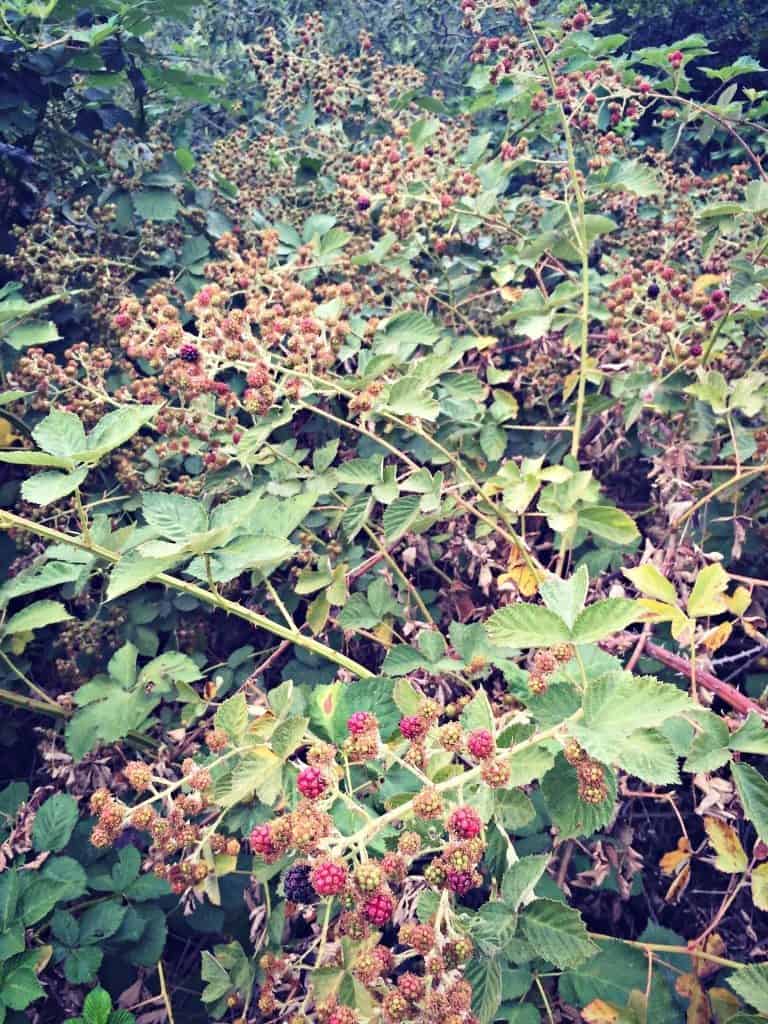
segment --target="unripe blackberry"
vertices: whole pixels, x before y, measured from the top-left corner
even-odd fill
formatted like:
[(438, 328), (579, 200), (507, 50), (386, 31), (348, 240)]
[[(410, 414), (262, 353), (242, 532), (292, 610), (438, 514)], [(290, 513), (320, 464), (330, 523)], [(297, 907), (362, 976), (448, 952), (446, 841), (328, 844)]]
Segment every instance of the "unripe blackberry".
[(385, 854), (381, 862), (382, 869), (388, 881), (400, 886), (407, 876), (408, 870), (406, 860), (398, 853), (391, 851)]
[(366, 985), (370, 986), (380, 978), (382, 967), (381, 961), (373, 951), (365, 951), (358, 956), (353, 965), (353, 974)]
[(112, 798), (110, 791), (103, 787), (101, 787), (93, 792), (90, 798), (89, 804), (91, 812), (97, 815), (102, 809)]
[(533, 660), (533, 673), (546, 676), (555, 671), (557, 667), (557, 660), (554, 654), (551, 650), (541, 649), (536, 651)]
[(393, 1024), (397, 1024), (408, 1019), (410, 1012), (407, 1000), (398, 990), (392, 990), (384, 998), (382, 1004), (382, 1010), (384, 1014), (384, 1019)]
[(572, 644), (565, 643), (552, 646), (551, 651), (557, 661), (562, 664), (570, 661), (574, 655), (574, 649)]
[(226, 732), (222, 729), (215, 728), (208, 731), (205, 735), (205, 742), (211, 752), (217, 753), (225, 749), (229, 743), (229, 738)]
[(586, 751), (581, 746), (575, 738), (569, 737), (566, 741), (563, 748), (563, 753), (566, 760), (572, 765), (576, 765), (587, 757)]
[(447, 751), (456, 752), (460, 750), (462, 746), (464, 732), (463, 728), (459, 722), (450, 722), (442, 727), (438, 733), (438, 741), (441, 747)]
[(428, 974), (433, 977), (437, 978), (441, 978), (444, 974), (447, 966), (444, 957), (437, 953), (433, 953), (426, 958), (425, 963), (425, 967)]
[(364, 892), (375, 892), (380, 886), (382, 882), (382, 872), (381, 867), (376, 863), (371, 861), (358, 865), (355, 874), (355, 881), (358, 887)]
[(249, 841), (251, 849), (254, 854), (258, 854), (265, 858), (273, 857), (277, 852), (270, 823), (264, 823), (254, 827), (249, 836)]
[(328, 784), (327, 780), (323, 774), (318, 768), (310, 766), (302, 770), (297, 777), (297, 787), (303, 796), (311, 800), (317, 799), (323, 794), (326, 789)]
[(397, 979), (398, 989), (406, 999), (412, 1002), (417, 1002), (422, 999), (425, 991), (425, 985), (424, 978), (417, 975), (411, 972), (406, 972)]
[(152, 772), (150, 767), (142, 762), (130, 762), (124, 769), (124, 775), (130, 786), (137, 792), (142, 792), (148, 788), (150, 784), (152, 776)]
[(501, 788), (508, 784), (511, 772), (509, 766), (504, 762), (498, 759), (484, 761), (481, 768), (481, 776), (484, 782), (491, 788)]
[(467, 740), (467, 748), (470, 754), (477, 760), (483, 760), (491, 756), (495, 749), (495, 742), (491, 733), (485, 729), (477, 729), (469, 733)]
[(441, 712), (441, 705), (436, 701), (430, 698), (424, 698), (418, 708), (418, 715), (425, 718), (430, 724), (438, 719)]
[(428, 787), (416, 794), (413, 799), (413, 810), (415, 815), (420, 818), (427, 820), (438, 818), (443, 814), (443, 801), (438, 791), (432, 787)]
[(311, 904), (316, 902), (317, 894), (310, 880), (311, 867), (306, 864), (296, 864), (286, 870), (283, 876), (283, 885), (286, 898), (293, 903), (304, 904)]
[(421, 838), (418, 833), (411, 831), (404, 831), (398, 839), (398, 852), (404, 856), (413, 857), (417, 855), (421, 849)]
[(548, 681), (543, 677), (531, 674), (528, 679), (528, 690), (535, 696), (540, 696), (546, 693), (548, 689)]
[(91, 833), (90, 840), (91, 844), (96, 848), (101, 849), (110, 846), (113, 841), (113, 838), (107, 830), (97, 825), (93, 829)]
[(316, 741), (307, 752), (307, 762), (315, 768), (326, 767), (335, 761), (337, 751), (334, 745), (320, 741)]
[(137, 829), (148, 830), (152, 825), (157, 814), (151, 806), (145, 805), (132, 811), (129, 818), (129, 824)]
[(311, 870), (311, 882), (316, 892), (322, 897), (337, 895), (343, 892), (347, 883), (347, 870), (342, 864), (328, 860), (321, 860)]
[(432, 950), (435, 944), (435, 932), (431, 925), (425, 924), (419, 924), (414, 922), (403, 925), (399, 931), (398, 940), (401, 944), (412, 947), (424, 956)]
[(328, 1018), (328, 1024), (359, 1024), (360, 1019), (356, 1011), (351, 1008), (344, 1006), (340, 1006), (335, 1008)]
[(482, 821), (476, 811), (472, 808), (468, 806), (462, 806), (454, 810), (449, 817), (447, 823), (448, 832), (454, 833), (465, 839), (471, 839), (479, 835), (482, 830)]
[(378, 728), (378, 723), (376, 717), (369, 712), (359, 711), (354, 713), (347, 719), (347, 728), (351, 735), (358, 736)]
[(339, 927), (342, 934), (350, 938), (354, 941), (361, 941), (367, 938), (369, 934), (369, 926), (361, 914), (355, 911), (346, 911), (339, 916)]
[(444, 866), (439, 860), (435, 859), (424, 869), (424, 877), (426, 882), (434, 888), (441, 888), (445, 882), (446, 874)]
[(363, 914), (367, 921), (376, 927), (382, 927), (387, 924), (390, 920), (394, 911), (394, 900), (386, 893), (381, 892), (369, 897), (365, 902), (363, 906)]

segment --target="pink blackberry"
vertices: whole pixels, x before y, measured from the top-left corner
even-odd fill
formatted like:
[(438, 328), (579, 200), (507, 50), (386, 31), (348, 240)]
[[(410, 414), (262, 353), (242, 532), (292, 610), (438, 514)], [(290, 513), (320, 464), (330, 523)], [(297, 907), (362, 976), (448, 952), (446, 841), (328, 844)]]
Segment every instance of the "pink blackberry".
[(449, 817), (447, 824), (449, 831), (458, 835), (463, 839), (472, 839), (479, 835), (482, 829), (482, 822), (479, 816), (475, 810), (468, 806), (463, 806), (454, 810)]
[(467, 747), (471, 755), (478, 760), (482, 760), (491, 756), (495, 748), (495, 743), (492, 735), (488, 730), (480, 728), (471, 732), (467, 738)]
[(297, 786), (302, 795), (311, 800), (317, 799), (323, 794), (326, 789), (328, 784), (326, 779), (322, 772), (315, 767), (307, 767), (300, 772), (297, 778)]
[(322, 897), (326, 897), (340, 894), (345, 889), (347, 881), (347, 872), (344, 866), (333, 861), (325, 860), (317, 863), (312, 870), (310, 878), (315, 891)]
[(365, 901), (363, 908), (363, 914), (368, 921), (375, 926), (382, 927), (390, 921), (394, 910), (394, 902), (391, 896), (385, 893), (379, 893), (372, 896)]
[(417, 715), (412, 716), (406, 716), (401, 719), (399, 725), (400, 731), (403, 737), (410, 740), (418, 740), (424, 737), (428, 729), (428, 722), (423, 716)]
[(362, 711), (356, 711), (347, 719), (347, 728), (350, 734), (357, 736), (362, 735), (376, 728), (378, 724), (375, 716), (368, 712)]

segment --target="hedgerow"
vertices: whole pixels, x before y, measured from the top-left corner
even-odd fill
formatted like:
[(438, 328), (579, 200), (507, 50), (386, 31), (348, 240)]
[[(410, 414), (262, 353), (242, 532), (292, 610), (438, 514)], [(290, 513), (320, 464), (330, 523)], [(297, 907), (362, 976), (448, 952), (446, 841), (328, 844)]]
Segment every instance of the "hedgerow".
[[(768, 200), (764, 125), (768, 102), (754, 57), (716, 64), (703, 36), (634, 50), (597, 7), (468, 0), (436, 12), (468, 37), (461, 87), (432, 88), (432, 71), (378, 52), (373, 24), (344, 49), (318, 12), (291, 24), (276, 16), (211, 66), (177, 68), (220, 12), (163, 3), (83, 12), (20, 0), (3, 6), (2, 82), (32, 96), (4, 119), (8, 230), (0, 305), (3, 553), (0, 668), (8, 785), (0, 793), (0, 1021), (402, 1024), (757, 1022), (768, 1016), (764, 931), (768, 906), (768, 813), (764, 593)], [(63, 130), (80, 157), (76, 166), (54, 140)]]

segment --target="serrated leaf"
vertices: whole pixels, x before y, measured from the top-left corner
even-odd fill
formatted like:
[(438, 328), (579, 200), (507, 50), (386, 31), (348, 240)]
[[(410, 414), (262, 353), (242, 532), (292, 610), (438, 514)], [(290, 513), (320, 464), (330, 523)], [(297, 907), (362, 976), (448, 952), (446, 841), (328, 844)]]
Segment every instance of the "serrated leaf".
[(743, 872), (747, 869), (748, 859), (735, 828), (720, 819), (710, 816), (704, 816), (704, 827), (709, 839), (710, 844), (716, 852), (715, 863), (716, 868), (725, 873)]
[(667, 579), (653, 563), (649, 562), (634, 568), (621, 570), (624, 574), (642, 594), (671, 605), (675, 604), (677, 597), (674, 585)]
[(163, 537), (182, 543), (187, 542), (192, 534), (205, 532), (208, 527), (208, 517), (203, 507), (199, 501), (183, 495), (154, 491), (147, 491), (142, 496), (142, 510), (146, 523), (155, 528)]
[(732, 767), (732, 775), (747, 818), (751, 821), (754, 826), (758, 836), (764, 843), (768, 843), (768, 782), (758, 770), (742, 762), (733, 762)]
[(39, 473), (25, 480), (22, 485), (22, 497), (33, 504), (43, 506), (56, 502), (74, 492), (84, 481), (88, 474), (87, 468), (83, 467), (68, 473), (52, 471)]
[(578, 511), (578, 526), (612, 543), (620, 545), (629, 545), (639, 537), (639, 530), (631, 517), (619, 509), (609, 506), (591, 506)]
[(232, 741), (236, 743), (242, 739), (248, 724), (248, 709), (245, 694), (241, 691), (223, 702), (217, 710), (214, 719), (216, 727), (223, 730)]
[(40, 448), (49, 455), (68, 457), (75, 455), (84, 451), (86, 447), (86, 437), (84, 428), (80, 419), (76, 414), (58, 410), (54, 410), (37, 425), (32, 432), (32, 437)]
[(633, 732), (623, 743), (615, 759), (622, 769), (646, 782), (658, 785), (666, 785), (679, 783), (678, 758), (670, 741), (661, 733), (654, 729), (644, 729)]
[(572, 630), (572, 639), (574, 643), (581, 644), (595, 643), (623, 630), (629, 625), (639, 619), (641, 612), (637, 602), (623, 598), (609, 598), (597, 602), (584, 609), (578, 616)]
[(768, 863), (761, 863), (753, 869), (751, 879), (751, 889), (753, 902), (761, 911), (768, 911)]
[(498, 610), (486, 622), (486, 631), (493, 642), (502, 646), (521, 648), (550, 647), (560, 643), (568, 643), (571, 638), (571, 633), (564, 621), (556, 614), (548, 609), (538, 605), (514, 604)]
[(597, 953), (600, 948), (589, 938), (586, 927), (579, 912), (559, 901), (540, 899), (530, 904), (521, 915), (520, 921), (523, 934), (541, 957), (561, 969), (576, 967)]
[(45, 801), (36, 812), (32, 830), (32, 838), (35, 851), (57, 852), (65, 847), (68, 843), (77, 820), (77, 804), (73, 797), (64, 793), (56, 793)]
[(17, 633), (31, 631), (59, 622), (70, 620), (72, 617), (61, 602), (50, 600), (41, 600), (34, 603), (13, 615), (7, 622), (4, 628), (5, 635), (11, 635)]
[(687, 603), (687, 611), (691, 617), (696, 618), (719, 614), (727, 610), (727, 605), (724, 595), (729, 583), (729, 577), (720, 563), (713, 563), (699, 572)]
[(404, 534), (411, 527), (418, 517), (419, 513), (420, 499), (417, 495), (405, 495), (395, 500), (392, 504), (385, 508), (382, 517), (382, 523), (387, 541), (391, 542)]
[(581, 836), (590, 836), (608, 823), (613, 815), (616, 796), (616, 780), (614, 772), (609, 769), (604, 770), (608, 794), (600, 804), (585, 804), (579, 798), (578, 793), (579, 789), (576, 771), (565, 759), (563, 755), (559, 754), (553, 768), (544, 775), (541, 782), (542, 792), (553, 823), (558, 828), (561, 839)]
[(502, 883), (501, 892), (502, 898), (516, 911), (521, 905), (528, 902), (535, 888), (545, 871), (550, 858), (548, 853), (539, 855), (523, 857), (509, 867), (505, 873)]
[(114, 410), (102, 417), (89, 433), (87, 439), (89, 460), (94, 461), (128, 441), (143, 427), (147, 425), (159, 411), (162, 406), (156, 405), (129, 405)]
[(498, 958), (494, 957), (481, 957), (475, 956), (468, 964), (465, 972), (467, 981), (472, 985), (472, 1012), (477, 1018), (480, 1024), (490, 1024), (494, 1021), (501, 1002), (502, 991), (501, 968)]
[(79, 930), (79, 941), (83, 946), (99, 944), (117, 932), (120, 927), (128, 909), (111, 899), (86, 909), (78, 920)]
[(729, 975), (727, 980), (729, 984), (745, 1001), (749, 1005), (761, 1013), (768, 1013), (768, 964), (761, 963), (747, 966)]
[(539, 592), (547, 608), (563, 620), (568, 628), (572, 629), (579, 614), (583, 609), (589, 583), (589, 575), (586, 566), (581, 566), (570, 578), (565, 580), (555, 576), (551, 576), (539, 584)]
[(112, 1000), (110, 995), (104, 988), (96, 988), (87, 994), (83, 1006), (82, 1013), (84, 1024), (109, 1024), (112, 1007)]
[(730, 738), (729, 746), (732, 751), (762, 755), (768, 755), (768, 729), (764, 720), (756, 712), (750, 712), (745, 722)]

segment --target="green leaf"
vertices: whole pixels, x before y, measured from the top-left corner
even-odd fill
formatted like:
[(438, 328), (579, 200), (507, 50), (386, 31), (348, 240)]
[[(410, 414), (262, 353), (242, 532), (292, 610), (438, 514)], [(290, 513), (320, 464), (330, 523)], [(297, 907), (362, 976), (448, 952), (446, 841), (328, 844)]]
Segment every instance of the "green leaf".
[(569, 642), (572, 636), (565, 622), (556, 614), (550, 610), (540, 606), (521, 603), (507, 606), (494, 613), (486, 623), (486, 631), (493, 642), (502, 646), (520, 648), (547, 647)]
[(139, 216), (145, 220), (164, 221), (174, 220), (179, 212), (180, 204), (176, 195), (168, 189), (152, 188), (133, 192), (131, 197), (134, 209)]
[(523, 903), (527, 902), (544, 873), (550, 858), (549, 854), (523, 857), (509, 867), (505, 873), (502, 883), (501, 892), (502, 897), (514, 910), (518, 910)]
[(39, 423), (32, 432), (32, 436), (37, 444), (43, 451), (55, 456), (69, 457), (85, 451), (86, 446), (86, 437), (84, 428), (79, 417), (73, 413), (54, 410)]
[(104, 939), (108, 938), (117, 932), (120, 927), (128, 909), (111, 899), (86, 909), (79, 919), (79, 943), (85, 946), (102, 943)]
[(310, 719), (306, 717), (294, 716), (286, 719), (277, 725), (270, 739), (271, 746), (275, 753), (285, 760), (300, 746), (304, 738)]
[(768, 1013), (768, 964), (761, 963), (747, 966), (729, 975), (727, 979), (729, 984), (748, 1004), (759, 1012), (764, 1014)]
[(754, 712), (750, 712), (744, 724), (731, 736), (729, 745), (731, 750), (741, 752), (762, 755), (768, 755), (768, 729), (764, 720)]
[(506, 451), (507, 441), (507, 435), (506, 431), (497, 425), (492, 423), (485, 424), (480, 433), (479, 440), (481, 448), (484, 454), (489, 461), (494, 462), (500, 460)]
[(94, 946), (72, 948), (67, 954), (64, 960), (64, 973), (67, 980), (72, 984), (87, 984), (95, 979), (103, 958), (103, 950)]
[(42, 997), (44, 992), (33, 967), (29, 965), (20, 957), (17, 962), (11, 961), (6, 966), (0, 984), (0, 1002), (10, 1009), (20, 1011), (24, 1010), (34, 1001)]
[(15, 922), (17, 903), (20, 892), (19, 876), (15, 869), (11, 868), (0, 874), (0, 932), (4, 932)]
[(404, 534), (411, 527), (418, 517), (419, 513), (420, 499), (418, 495), (407, 495), (399, 498), (385, 509), (382, 516), (382, 523), (387, 541), (391, 542)]
[(466, 970), (466, 978), (472, 987), (472, 1012), (477, 1018), (480, 1024), (491, 1024), (495, 1020), (501, 1001), (502, 986), (501, 977), (501, 966), (497, 957), (475, 956), (468, 964)]
[(577, 617), (584, 606), (589, 582), (589, 575), (586, 566), (581, 566), (569, 579), (564, 580), (556, 576), (551, 576), (541, 583), (539, 587), (540, 594), (547, 608), (563, 620), (569, 629), (573, 629)]
[(641, 729), (631, 734), (622, 744), (616, 759), (622, 769), (646, 782), (658, 785), (666, 785), (679, 783), (678, 758), (670, 741), (661, 733), (654, 729)]
[(642, 198), (647, 198), (659, 192), (661, 187), (657, 176), (651, 167), (636, 160), (626, 160), (612, 163), (607, 172), (598, 178), (599, 184), (612, 191), (629, 191)]
[(30, 503), (43, 506), (56, 502), (74, 492), (84, 481), (89, 473), (87, 467), (83, 467), (67, 473), (53, 471), (40, 473), (25, 480), (22, 485), (22, 497)]
[(143, 557), (136, 552), (128, 552), (114, 565), (110, 574), (106, 597), (107, 601), (114, 600), (140, 587), (151, 580), (159, 574), (166, 571), (174, 566), (181, 560), (180, 556), (156, 557), (158, 558)]
[(746, 815), (754, 826), (758, 836), (764, 843), (768, 843), (768, 782), (761, 773), (751, 766), (741, 762), (733, 762), (732, 767), (732, 775), (742, 804)]
[(87, 437), (89, 458), (94, 461), (128, 441), (144, 426), (148, 424), (160, 410), (160, 405), (127, 405), (106, 414), (93, 428)]
[(85, 999), (82, 1011), (82, 1014), (85, 1024), (109, 1024), (109, 1020), (112, 1010), (112, 999), (108, 992), (102, 988), (97, 988), (88, 993)]
[(587, 930), (578, 911), (559, 901), (540, 899), (530, 904), (522, 913), (520, 920), (523, 934), (541, 957), (561, 969), (576, 967), (597, 953), (599, 948), (588, 936)]
[(578, 526), (614, 544), (623, 545), (629, 545), (639, 537), (639, 531), (635, 523), (627, 513), (611, 506), (593, 506), (578, 510)]
[(159, 491), (146, 491), (142, 496), (142, 510), (146, 523), (155, 528), (163, 537), (182, 543), (189, 540), (191, 534), (202, 533), (208, 529), (208, 517), (200, 501), (183, 495), (167, 493)]
[(440, 336), (440, 331), (433, 321), (418, 311), (407, 311), (392, 316), (387, 322), (382, 332), (386, 345), (386, 352), (397, 352), (397, 348), (402, 344), (414, 348), (420, 345), (433, 346)]
[(596, 602), (585, 609), (577, 617), (572, 633), (573, 642), (580, 644), (596, 643), (624, 629), (640, 617), (642, 610), (637, 602), (623, 598), (610, 598)]
[(578, 797), (578, 781), (575, 769), (559, 753), (554, 767), (543, 776), (541, 783), (542, 792), (553, 823), (558, 828), (561, 839), (583, 836), (590, 836), (607, 824), (613, 816), (616, 794), (616, 779), (613, 771), (606, 769), (605, 773), (608, 795), (600, 804), (585, 804)]
[(6, 624), (4, 630), (5, 635), (10, 635), (42, 628), (51, 624), (69, 620), (72, 618), (63, 604), (57, 601), (49, 600), (42, 600), (33, 603), (11, 617)]
[(485, 690), (480, 688), (463, 710), (460, 718), (461, 724), (466, 731), (473, 731), (477, 729), (485, 729), (489, 731), (494, 731), (494, 721), (492, 709)]
[(57, 792), (42, 804), (35, 815), (32, 831), (33, 846), (37, 852), (57, 852), (65, 847), (68, 843), (77, 820), (77, 803), (70, 795)]
[(52, 321), (35, 320), (16, 326), (5, 334), (0, 332), (2, 340), (18, 351), (33, 346), (45, 345), (59, 340), (60, 336), (56, 324)]
[(238, 743), (244, 735), (248, 724), (248, 710), (245, 695), (242, 691), (222, 702), (217, 710), (214, 719), (216, 727), (223, 730), (233, 742)]

